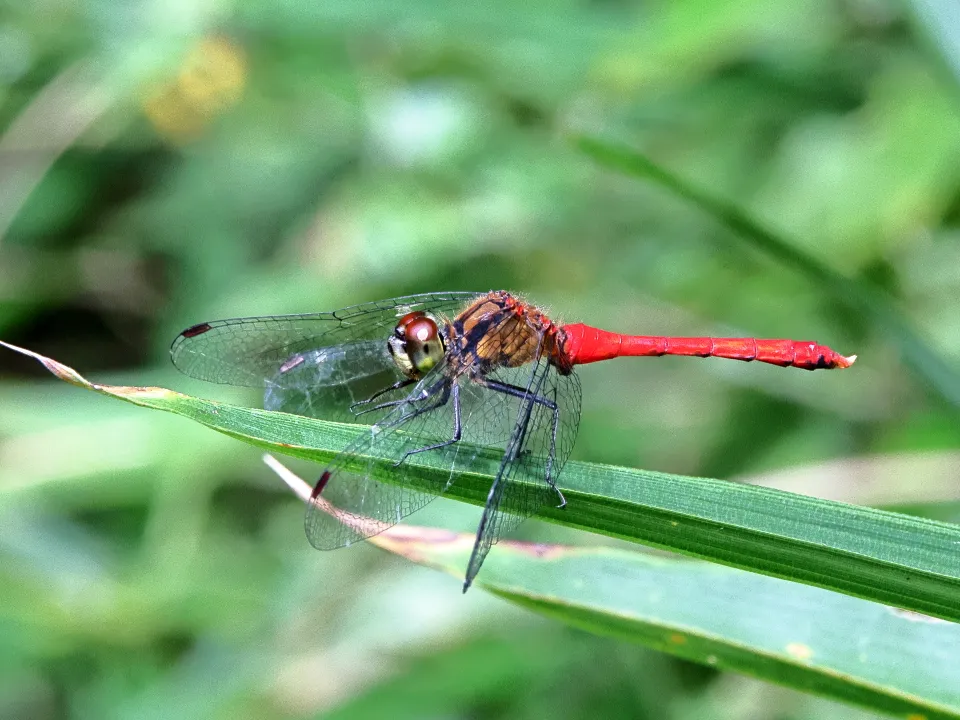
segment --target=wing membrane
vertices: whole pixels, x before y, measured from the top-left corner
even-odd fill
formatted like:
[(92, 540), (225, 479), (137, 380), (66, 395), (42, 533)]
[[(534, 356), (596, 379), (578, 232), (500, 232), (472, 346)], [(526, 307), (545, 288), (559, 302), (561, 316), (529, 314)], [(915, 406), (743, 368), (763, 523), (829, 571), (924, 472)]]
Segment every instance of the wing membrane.
[[(305, 521), (306, 534), (314, 547), (323, 550), (338, 548), (379, 533), (422, 507), (443, 492), (460, 467), (457, 458), (459, 448), (456, 443), (408, 457), (409, 452), (451, 439), (454, 431), (453, 388), (454, 379), (446, 375), (446, 366), (440, 366), (422, 379), (408, 396), (393, 407), (388, 414), (339, 454), (325, 470), (318, 484), (320, 491), (307, 509)], [(449, 470), (449, 476), (445, 479), (421, 473), (411, 461), (414, 456), (417, 462)], [(390, 482), (381, 481), (389, 473)]]
[[(339, 422), (357, 422), (373, 424), (385, 414), (376, 411), (357, 414), (374, 404), (358, 405), (372, 396), (404, 379), (390, 355), (385, 342), (378, 339), (329, 346), (296, 354), (287, 360), (274, 376), (266, 379), (263, 405), (266, 410), (275, 410)], [(377, 402), (385, 402), (404, 397), (399, 388), (380, 397)]]
[[(555, 486), (558, 477), (571, 452), (578, 428), (581, 396), (579, 381), (574, 374), (562, 376), (541, 357), (534, 366), (522, 398), (517, 403), (516, 421), (499, 469), (491, 487), (478, 530), (476, 540), (466, 573), (464, 591), (470, 586), (492, 546), (547, 503), (559, 504), (561, 496)], [(492, 373), (490, 378), (510, 385), (510, 372)]]
[(366, 340), (381, 339), (385, 342), (399, 317), (413, 310), (429, 311), (441, 315), (453, 314), (477, 293), (451, 292), (414, 295), (354, 306), (328, 313), (240, 318), (221, 320), (199, 324), (182, 332), (171, 345), (171, 357), (175, 366), (187, 375), (211, 382), (265, 388), (286, 363), (299, 354), (335, 345)]
[[(476, 294), (452, 292), (416, 295), (359, 305), (328, 313), (242, 318), (203, 323), (181, 333), (171, 346), (171, 356), (176, 367), (186, 374), (206, 381), (264, 388), (263, 407), (325, 420), (372, 424), (384, 416), (383, 412), (357, 413), (370, 407), (357, 404), (404, 379), (388, 351), (387, 340), (400, 316), (415, 310), (428, 311), (439, 316), (451, 316)], [(381, 396), (379, 402), (400, 399), (405, 395), (399, 390)]]
[[(375, 535), (419, 509), (444, 492), (462, 473), (499, 474), (495, 502), (489, 502), (484, 516), (492, 518), (483, 535), (485, 547), (476, 564), (477, 570), (490, 546), (546, 502), (558, 502), (558, 495), (546, 480), (546, 466), (551, 448), (553, 412), (528, 399), (535, 389), (552, 394), (573, 414), (561, 415), (552, 478), (560, 470), (572, 446), (579, 410), (579, 386), (557, 377), (546, 361), (517, 368), (502, 368), (486, 377), (521, 388), (520, 397), (494, 391), (464, 375), (452, 377), (448, 365), (439, 366), (419, 383), (409, 395), (332, 461), (321, 478), (320, 501), (308, 507), (305, 524), (309, 541), (319, 549), (333, 549)], [(452, 439), (454, 431), (454, 384), (458, 385), (462, 423), (461, 441), (408, 457), (395, 467), (390, 467), (410, 451)], [(517, 447), (516, 456), (508, 463), (503, 448)], [(529, 412), (525, 431), (518, 430), (518, 418)], [(443, 472), (424, 474), (415, 465), (422, 464)], [(515, 488), (513, 479), (523, 480)]]

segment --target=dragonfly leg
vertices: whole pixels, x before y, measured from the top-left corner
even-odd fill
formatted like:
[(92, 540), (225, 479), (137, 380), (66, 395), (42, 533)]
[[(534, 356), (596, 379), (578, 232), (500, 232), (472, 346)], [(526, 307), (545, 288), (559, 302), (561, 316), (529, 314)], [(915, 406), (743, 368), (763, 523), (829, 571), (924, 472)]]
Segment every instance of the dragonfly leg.
[(409, 415), (412, 417), (443, 406), (452, 397), (453, 403), (454, 423), (453, 434), (451, 438), (445, 441), (408, 451), (393, 466), (398, 466), (408, 457), (415, 454), (438, 449), (451, 445), (459, 441), (462, 435), (461, 410), (459, 388), (457, 382), (451, 384), (447, 384), (438, 402), (429, 407), (421, 409)]
[(370, 404), (379, 397), (391, 391), (401, 389), (415, 383), (416, 380), (409, 378), (405, 378), (386, 388), (381, 389), (373, 394), (369, 398), (352, 403), (349, 407), (350, 412), (359, 415), (378, 408), (371, 408), (370, 410), (358, 412), (354, 410), (359, 406)]
[[(556, 441), (560, 418), (558, 405), (547, 398), (537, 395), (517, 386), (481, 377), (472, 377), (473, 381), (492, 390), (535, 403), (542, 405), (553, 413), (551, 432), (551, 444), (546, 467), (545, 478), (547, 482), (560, 498), (559, 508), (565, 507), (567, 501), (552, 477), (552, 470), (556, 455)], [(518, 443), (516, 447), (517, 451), (522, 447), (522, 443)]]
[[(358, 412), (354, 412), (355, 417), (371, 412), (388, 408), (396, 407), (411, 402), (409, 398), (403, 398), (398, 400), (381, 403), (373, 407)], [(422, 390), (417, 400), (425, 400), (435, 393), (439, 384), (431, 388)], [(403, 422), (419, 414), (419, 410), (403, 416), (393, 423), (391, 425)]]
[(446, 403), (449, 397), (449, 387), (447, 387), (448, 379), (443, 378), (430, 387), (422, 390), (414, 401), (409, 398), (383, 403), (365, 412), (383, 408), (400, 406), (406, 404), (412, 405), (416, 401), (428, 400), (439, 391), (442, 396), (439, 402), (429, 406), (417, 408), (382, 426), (377, 424), (381, 429), (395, 427), (413, 418), (442, 406)]

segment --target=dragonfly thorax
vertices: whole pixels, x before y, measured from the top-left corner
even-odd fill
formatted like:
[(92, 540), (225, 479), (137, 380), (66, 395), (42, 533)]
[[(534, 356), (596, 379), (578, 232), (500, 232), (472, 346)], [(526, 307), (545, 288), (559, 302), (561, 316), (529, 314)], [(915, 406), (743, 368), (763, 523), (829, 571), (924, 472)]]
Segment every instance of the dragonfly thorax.
[(394, 361), (401, 372), (409, 378), (419, 379), (442, 361), (445, 354), (444, 338), (435, 320), (423, 312), (411, 312), (401, 318), (388, 341), (388, 346)]

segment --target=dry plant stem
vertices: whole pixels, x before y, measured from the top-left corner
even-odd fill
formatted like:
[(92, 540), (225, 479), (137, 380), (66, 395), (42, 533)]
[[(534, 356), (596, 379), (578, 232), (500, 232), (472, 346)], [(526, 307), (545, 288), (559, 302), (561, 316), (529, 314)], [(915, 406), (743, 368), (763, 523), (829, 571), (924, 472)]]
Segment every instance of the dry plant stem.
[(305, 481), (287, 468), (271, 454), (264, 454), (262, 459), (265, 464), (276, 473), (303, 502), (309, 503), (312, 489)]
[(269, 454), (264, 454), (263, 459), (264, 463), (276, 473), (301, 500), (308, 504), (312, 503), (329, 515), (336, 517), (342, 522), (358, 529), (371, 526), (376, 532), (366, 532), (371, 536), (379, 534), (383, 524), (368, 518), (360, 517), (340, 511), (325, 499), (318, 497), (311, 499), (312, 489), (305, 481), (283, 465), (276, 458)]

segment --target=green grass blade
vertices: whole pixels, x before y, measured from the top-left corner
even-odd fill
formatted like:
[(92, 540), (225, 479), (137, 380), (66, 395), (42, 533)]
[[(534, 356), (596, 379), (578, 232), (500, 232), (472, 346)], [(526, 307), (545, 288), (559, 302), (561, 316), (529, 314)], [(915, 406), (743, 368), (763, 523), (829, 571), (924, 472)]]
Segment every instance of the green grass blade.
[[(729, 670), (902, 717), (925, 718), (960, 718), (960, 665), (951, 660), (960, 656), (960, 625), (819, 589), (705, 563), (667, 560), (613, 548), (578, 548), (503, 542), (480, 574), (476, 584), (515, 603), (590, 632), (613, 636), (721, 669)], [(470, 552), (474, 536), (406, 526), (387, 532), (375, 541), (384, 549), (458, 576)]]
[(949, 365), (918, 335), (885, 295), (864, 284), (845, 277), (812, 257), (800, 251), (735, 205), (696, 187), (628, 146), (594, 138), (581, 136), (576, 139), (577, 147), (604, 166), (632, 177), (648, 180), (693, 203), (737, 235), (785, 265), (805, 275), (848, 308), (869, 319), (895, 343), (906, 363), (933, 388), (954, 405), (960, 406), (960, 373)]
[[(594, 633), (609, 635), (722, 669), (736, 671), (798, 689), (895, 715), (917, 718), (960, 718), (960, 665), (945, 660), (960, 653), (960, 625), (815, 588), (714, 565), (663, 559), (619, 549), (506, 542), (493, 554), (477, 584), (519, 605)], [(397, 526), (370, 540), (382, 549), (459, 577), (473, 546), (474, 536), (412, 526)], [(311, 487), (269, 455), (264, 460), (303, 499), (308, 500)]]
[[(654, 546), (748, 570), (817, 586), (954, 621), (960, 621), (960, 527), (953, 525), (742, 484), (571, 461), (560, 478), (569, 504), (564, 509), (548, 508), (540, 517), (562, 524)], [(207, 401), (159, 388), (118, 387), (90, 384), (73, 370), (40, 355), (5, 345), (39, 360), (58, 377), (74, 384), (147, 407), (183, 415), (223, 433), (272, 451), (325, 463), (365, 428)], [(496, 466), (496, 454), (491, 452), (488, 472), (462, 475), (447, 496), (480, 505), (485, 501)], [(426, 475), (447, 472), (419, 461), (414, 463)], [(382, 479), (392, 478), (385, 463)]]

